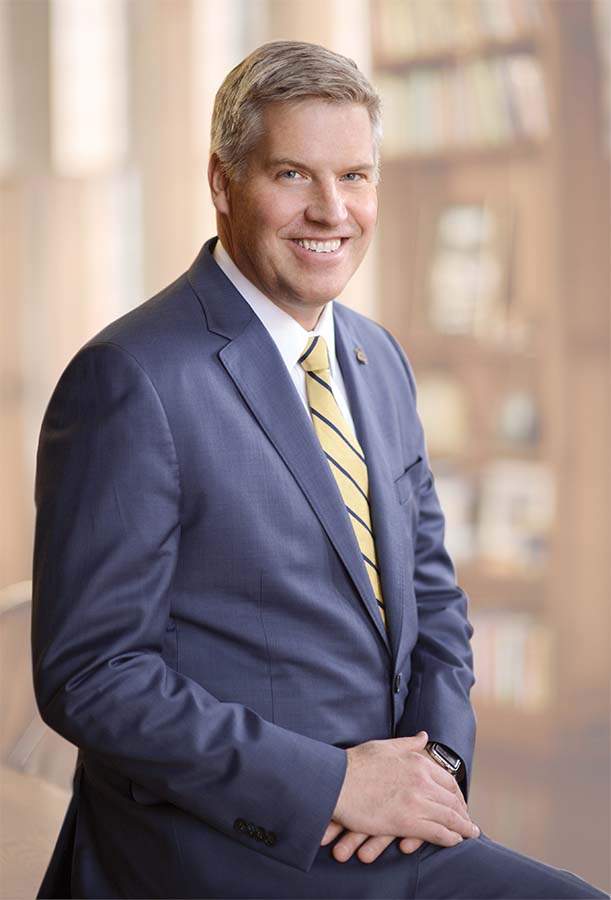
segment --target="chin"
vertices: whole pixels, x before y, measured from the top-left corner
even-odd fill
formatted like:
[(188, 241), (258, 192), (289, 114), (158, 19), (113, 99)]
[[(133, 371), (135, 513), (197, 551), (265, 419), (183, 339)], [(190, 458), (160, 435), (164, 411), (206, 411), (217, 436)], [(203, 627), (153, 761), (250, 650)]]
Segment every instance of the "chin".
[(310, 283), (304, 285), (304, 289), (301, 295), (302, 302), (324, 304), (338, 297), (345, 288), (350, 279), (343, 279), (330, 284), (318, 285)]

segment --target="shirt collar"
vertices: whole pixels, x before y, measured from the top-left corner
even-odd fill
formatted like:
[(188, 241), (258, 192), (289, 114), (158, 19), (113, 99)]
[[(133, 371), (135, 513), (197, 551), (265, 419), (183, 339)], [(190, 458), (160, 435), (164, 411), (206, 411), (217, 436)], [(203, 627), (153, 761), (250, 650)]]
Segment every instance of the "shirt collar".
[(324, 308), (314, 331), (308, 332), (291, 316), (274, 303), (243, 275), (223, 246), (219, 237), (213, 252), (214, 259), (224, 273), (247, 302), (265, 327), (274, 341), (287, 367), (291, 371), (304, 351), (309, 337), (319, 335), (324, 338), (328, 348), (332, 376), (336, 377), (337, 365), (335, 350), (335, 342), (333, 308), (333, 301), (329, 301)]

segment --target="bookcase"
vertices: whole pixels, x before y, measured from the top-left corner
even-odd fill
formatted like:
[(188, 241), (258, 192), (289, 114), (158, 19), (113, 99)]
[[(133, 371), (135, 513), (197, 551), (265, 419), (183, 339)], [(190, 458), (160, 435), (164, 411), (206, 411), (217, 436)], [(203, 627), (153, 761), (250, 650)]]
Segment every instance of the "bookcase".
[(381, 297), (380, 318), (404, 345), (415, 371), (429, 451), (447, 521), (447, 538), (461, 584), (469, 595), (474, 634), (479, 753), (549, 757), (555, 753), (606, 754), (609, 717), (609, 480), (609, 145), (605, 133), (603, 68), (597, 53), (596, 17), (590, 0), (372, 0), (374, 79), (383, 96), (385, 129), (377, 245)]

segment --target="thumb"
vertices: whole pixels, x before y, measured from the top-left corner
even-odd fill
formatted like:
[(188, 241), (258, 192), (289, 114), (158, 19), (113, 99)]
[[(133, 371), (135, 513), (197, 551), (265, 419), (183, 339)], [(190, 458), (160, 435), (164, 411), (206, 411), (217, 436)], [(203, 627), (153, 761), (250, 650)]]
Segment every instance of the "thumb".
[(412, 751), (423, 750), (426, 746), (429, 740), (428, 734), (424, 731), (420, 731), (416, 735), (399, 739), (408, 750)]

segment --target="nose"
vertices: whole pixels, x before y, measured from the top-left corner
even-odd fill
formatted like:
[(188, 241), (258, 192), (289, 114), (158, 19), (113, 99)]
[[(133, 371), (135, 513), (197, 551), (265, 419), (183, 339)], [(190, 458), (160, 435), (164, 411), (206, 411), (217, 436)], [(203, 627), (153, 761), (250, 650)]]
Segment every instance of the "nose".
[(305, 212), (305, 216), (308, 221), (323, 224), (328, 227), (341, 225), (345, 222), (348, 216), (344, 199), (337, 183), (332, 182), (316, 185)]

